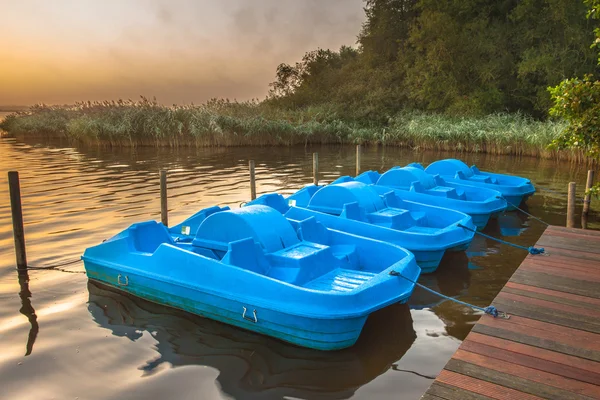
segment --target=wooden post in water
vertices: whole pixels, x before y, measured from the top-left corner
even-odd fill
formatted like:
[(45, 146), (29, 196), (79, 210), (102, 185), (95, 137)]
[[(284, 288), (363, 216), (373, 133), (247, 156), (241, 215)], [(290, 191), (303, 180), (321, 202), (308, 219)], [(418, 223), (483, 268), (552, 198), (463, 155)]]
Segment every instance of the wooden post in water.
[(8, 178), (11, 209), (13, 228), (14, 242), (17, 267), (20, 272), (27, 270), (26, 250), (24, 232), (22, 210), (20, 189), (19, 176), (17, 171), (8, 171)]
[(318, 185), (318, 172), (319, 166), (318, 153), (314, 152), (316, 153), (313, 153), (313, 183), (314, 185)]
[[(591, 194), (585, 194), (582, 215), (582, 221), (581, 221), (583, 229), (587, 229), (588, 216), (590, 207), (591, 198)], [(593, 185), (594, 177), (594, 170), (588, 170), (586, 186), (586, 192), (588, 192)]]
[(568, 196), (567, 213), (567, 217), (566, 226), (569, 228), (575, 228), (576, 221), (575, 217), (576, 195), (576, 182), (570, 182), (568, 188)]
[(357, 177), (360, 173), (361, 167), (361, 146), (359, 143), (356, 147), (356, 175)]
[(160, 170), (160, 186), (161, 208), (161, 222), (168, 228), (168, 218), (167, 195), (167, 170)]
[(250, 182), (251, 200), (257, 199), (256, 198), (256, 191), (255, 170), (255, 164), (254, 160), (250, 160), (249, 163)]

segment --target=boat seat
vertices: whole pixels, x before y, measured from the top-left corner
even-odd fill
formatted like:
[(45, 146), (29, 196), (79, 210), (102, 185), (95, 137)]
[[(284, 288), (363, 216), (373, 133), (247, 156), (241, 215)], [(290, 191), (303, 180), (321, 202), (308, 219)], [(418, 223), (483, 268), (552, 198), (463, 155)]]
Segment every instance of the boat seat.
[(369, 222), (378, 225), (388, 227), (388, 228), (401, 230), (413, 225), (416, 223), (408, 210), (393, 208), (385, 208), (385, 209), (374, 212), (367, 215)]
[(497, 184), (497, 180), (496, 179), (486, 175), (475, 175), (471, 177), (470, 176), (469, 180), (473, 181), (486, 183)]
[(322, 223), (318, 222), (314, 215), (308, 218), (297, 223), (297, 230), (299, 237), (303, 240), (314, 242), (323, 243), (329, 243), (330, 239), (330, 234), (326, 227)]
[(128, 234), (132, 236), (134, 246), (136, 251), (144, 253), (154, 253), (159, 246), (164, 243), (175, 244), (168, 231), (165, 226), (155, 221), (147, 221), (149, 222), (138, 223), (131, 226)]
[(359, 266), (359, 260), (358, 255), (356, 250), (356, 246), (352, 245), (337, 245), (332, 247), (331, 247), (333, 254), (337, 259), (342, 260), (348, 263), (352, 266)]
[(422, 211), (412, 211), (411, 214), (412, 218), (416, 221), (417, 225), (421, 225), (425, 223), (426, 223), (427, 219), (426, 217), (426, 213)]
[(453, 199), (458, 199), (458, 194), (456, 193), (456, 189), (448, 187), (438, 186), (435, 187), (426, 191), (426, 193), (435, 196), (439, 197), (443, 197)]
[(385, 186), (395, 188), (399, 188), (403, 190), (410, 190), (420, 192), (436, 187), (436, 182), (434, 177), (417, 168), (408, 166), (402, 168), (394, 167), (381, 175), (376, 184), (380, 186)]
[(266, 256), (270, 263), (271, 267), (269, 271), (268, 276), (294, 284), (300, 284), (314, 279), (327, 273), (341, 264), (340, 259), (334, 257), (332, 250), (329, 246), (311, 242), (305, 241)]
[(214, 206), (202, 210), (196, 213), (187, 219), (182, 223), (176, 225), (167, 229), (173, 234), (177, 235), (179, 234), (189, 236), (189, 235), (194, 236), (202, 222), (209, 216), (217, 212), (226, 211), (230, 210), (229, 206), (223, 207)]
[(384, 200), (369, 185), (355, 181), (347, 181), (328, 185), (317, 191), (311, 199), (308, 205), (309, 209), (330, 214), (339, 216), (342, 214), (344, 206), (348, 204), (355, 203), (367, 213), (375, 212), (385, 208)]
[(358, 287), (367, 282), (377, 274), (365, 271), (360, 271), (348, 269), (338, 268), (307, 283), (302, 287), (309, 289), (327, 292), (348, 292)]
[(256, 243), (260, 244), (266, 252), (275, 252), (300, 242), (294, 229), (290, 223), (281, 213), (270, 207), (263, 205), (252, 205), (237, 209), (214, 213), (206, 218), (199, 227), (192, 243), (195, 246), (209, 248), (215, 250), (225, 251), (229, 249), (228, 243), (252, 237)]
[(403, 230), (406, 232), (418, 233), (423, 234), (435, 234), (441, 229), (437, 228), (428, 227), (420, 226), (413, 226)]
[(269, 264), (260, 246), (254, 242), (253, 237), (232, 242), (228, 244), (229, 249), (221, 261), (224, 263), (265, 275), (269, 268)]
[(249, 202), (247, 205), (263, 205), (268, 206), (276, 210), (282, 214), (285, 214), (290, 208), (285, 198), (281, 194), (275, 193), (270, 193), (261, 196), (258, 198)]

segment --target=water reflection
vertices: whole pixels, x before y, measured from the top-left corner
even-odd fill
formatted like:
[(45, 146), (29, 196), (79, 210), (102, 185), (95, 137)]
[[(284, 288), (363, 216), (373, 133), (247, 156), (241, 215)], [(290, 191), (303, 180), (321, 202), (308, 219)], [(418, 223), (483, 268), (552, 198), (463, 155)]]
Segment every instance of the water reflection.
[[(502, 214), (496, 219), (491, 220), (486, 229), (486, 231), (491, 231), (493, 236), (497, 237), (501, 236), (508, 237), (520, 236), (528, 227), (530, 223), (537, 224), (540, 222), (533, 220), (529, 223), (529, 217), (520, 211), (511, 211)], [(527, 204), (520, 206), (524, 211), (528, 211)]]
[(356, 345), (350, 348), (333, 352), (325, 352), (296, 347), (266, 336), (257, 334), (146, 301), (117, 291), (104, 285), (88, 281), (89, 298), (88, 309), (95, 321), (102, 327), (110, 330), (113, 335), (124, 337), (134, 341), (149, 333), (155, 338), (158, 356), (139, 367), (147, 375), (152, 375), (163, 362), (176, 367), (187, 365), (201, 365), (213, 367), (220, 371), (218, 382), (225, 393), (236, 398), (281, 398), (285, 397), (345, 399), (351, 397), (357, 389), (393, 367), (394, 362), (402, 358), (416, 339), (409, 307), (405, 305), (397, 304), (376, 312), (370, 316)]
[[(169, 169), (169, 218), (175, 224), (200, 209), (218, 204), (236, 207), (249, 198), (248, 158), (256, 160), (258, 193), (272, 192), (291, 193), (312, 181), (312, 152), (319, 152), (321, 182), (355, 173), (355, 148), (351, 146), (326, 146), (283, 148), (104, 148), (95, 146), (74, 148), (69, 143), (28, 143), (4, 138), (0, 140), (0, 313), (3, 359), (0, 363), (2, 394), (7, 398), (35, 398), (27, 384), (34, 374), (38, 391), (51, 387), (55, 398), (74, 398), (91, 392), (95, 398), (123, 398), (150, 388), (168, 387), (175, 399), (201, 387), (198, 397), (213, 398), (213, 386), (221, 386), (225, 393), (238, 398), (299, 397), (349, 397), (362, 384), (358, 397), (377, 393), (384, 396), (412, 393), (416, 399), (430, 382), (418, 376), (394, 371), (402, 369), (437, 374), (455, 349), (456, 339), (463, 339), (479, 315), (468, 308), (417, 290), (411, 302), (413, 317), (418, 339), (414, 339), (413, 323), (404, 305), (370, 321), (357, 347), (338, 353), (316, 354), (247, 332), (143, 302), (110, 294), (88, 293), (87, 280), (82, 275), (43, 271), (30, 272), (38, 317), (32, 309), (28, 278), (17, 281), (14, 272), (10, 215), (7, 190), (6, 170), (22, 171), (21, 187), (30, 260), (33, 265), (57, 264), (79, 256), (86, 247), (97, 244), (133, 223), (160, 217), (158, 169)], [(415, 161), (427, 164), (439, 158), (458, 157), (485, 170), (529, 176), (541, 191), (528, 200), (529, 212), (551, 224), (564, 225), (568, 181), (576, 181), (582, 193), (587, 167), (523, 157), (425, 152), (381, 146), (364, 147), (362, 170), (381, 170)], [(526, 255), (526, 252), (477, 236), (466, 254), (447, 255), (436, 274), (422, 277), (423, 283), (452, 297), (487, 307)], [(543, 225), (515, 211), (502, 216), (484, 232), (523, 246), (533, 245), (544, 230)], [(214, 368), (164, 368), (168, 365), (214, 366), (221, 374), (215, 384)], [(105, 368), (91, 362), (83, 353), (95, 355)], [(600, 229), (600, 222), (590, 217), (591, 228)], [(128, 337), (136, 343), (109, 335), (105, 327), (118, 336)], [(100, 327), (91, 319), (86, 302), (91, 297), (89, 307)], [(156, 339), (156, 350), (146, 344)], [(22, 346), (31, 356), (23, 358)], [(101, 354), (110, 351), (114, 358)], [(43, 329), (38, 333), (38, 320)]]
[(19, 296), (21, 300), (21, 307), (18, 311), (27, 318), (31, 326), (26, 344), (26, 350), (25, 357), (31, 354), (36, 339), (39, 331), (39, 325), (37, 321), (37, 316), (31, 302), (32, 293), (29, 288), (29, 276), (27, 271), (18, 271), (18, 280), (20, 288)]
[[(471, 275), (469, 271), (469, 264), (470, 260), (464, 252), (447, 252), (435, 273), (429, 274), (423, 274), (419, 279), (419, 283), (435, 291), (451, 297), (455, 297), (464, 293), (470, 286)], [(434, 294), (416, 286), (415, 289), (409, 301), (410, 307), (414, 309), (419, 309), (432, 308), (445, 301), (445, 300)]]

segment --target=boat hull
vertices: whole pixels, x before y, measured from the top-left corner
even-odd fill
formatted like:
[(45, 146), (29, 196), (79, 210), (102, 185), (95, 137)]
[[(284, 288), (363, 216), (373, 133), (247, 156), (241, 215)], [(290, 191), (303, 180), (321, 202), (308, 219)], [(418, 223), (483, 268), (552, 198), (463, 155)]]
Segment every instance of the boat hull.
[(469, 167), (462, 161), (455, 159), (438, 160), (431, 164), (426, 169), (422, 165), (415, 163), (409, 165), (420, 169), (431, 175), (439, 175), (447, 182), (464, 187), (478, 187), (478, 188), (495, 190), (501, 193), (502, 197), (507, 200), (507, 211), (515, 210), (522, 202), (535, 193), (535, 188), (529, 179), (517, 176), (481, 171), (475, 166)]
[(508, 205), (507, 206), (507, 211), (513, 211), (517, 209), (515, 208), (521, 205), (521, 204), (525, 199), (526, 198), (530, 196), (530, 195), (524, 196), (526, 195), (515, 195), (511, 196), (507, 195), (504, 195), (504, 197), (507, 201)]
[(445, 250), (433, 251), (429, 250), (425, 251), (414, 250), (410, 250), (414, 255), (417, 263), (421, 269), (421, 272), (425, 274), (432, 273), (436, 271), (445, 253)]
[[(119, 274), (119, 270), (89, 262), (85, 263), (88, 278), (149, 301), (183, 310), (198, 315), (261, 334), (267, 335), (298, 346), (327, 351), (343, 349), (352, 346), (358, 339), (368, 315), (339, 318), (323, 318), (294, 315), (212, 294), (135, 274)], [(406, 303), (407, 297), (398, 301), (398, 303)]]

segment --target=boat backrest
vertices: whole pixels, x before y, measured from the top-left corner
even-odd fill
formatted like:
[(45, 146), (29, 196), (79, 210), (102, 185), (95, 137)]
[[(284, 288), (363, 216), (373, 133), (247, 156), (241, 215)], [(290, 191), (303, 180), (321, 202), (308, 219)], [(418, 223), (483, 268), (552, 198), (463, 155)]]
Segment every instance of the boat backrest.
[(418, 163), (414, 162), (416, 163), (412, 163), (405, 165), (408, 167), (413, 167), (418, 169), (423, 170), (425, 169), (422, 164)]
[(313, 195), (323, 187), (315, 185), (308, 185), (303, 188), (287, 198), (285, 203), (290, 206), (306, 207), (310, 201)]
[(408, 190), (417, 183), (419, 188), (419, 189), (426, 190), (434, 188), (437, 185), (434, 177), (420, 169), (413, 167), (402, 167), (404, 168), (394, 167), (381, 175), (376, 184), (380, 186), (384, 186), (406, 190)]
[(355, 180), (361, 182), (368, 184), (374, 184), (377, 182), (381, 175), (379, 172), (371, 170), (364, 172), (356, 177)]
[(299, 235), (302, 239), (307, 241), (314, 242), (322, 244), (328, 244), (330, 240), (330, 233), (326, 227), (322, 223), (318, 222), (314, 215), (304, 220), (298, 222), (298, 226), (297, 230)]
[(255, 243), (254, 239), (250, 237), (247, 238), (228, 243), (228, 250), (221, 262), (238, 267), (242, 268), (261, 274), (265, 274), (268, 270), (269, 264), (259, 244)]
[(229, 243), (248, 238), (252, 238), (267, 252), (274, 252), (293, 245), (300, 242), (292, 226), (281, 213), (270, 207), (263, 205), (252, 205), (236, 209), (215, 213), (206, 218), (199, 227), (193, 242), (193, 246), (205, 247), (218, 250), (228, 250)]
[(271, 193), (260, 196), (256, 199), (251, 201), (246, 204), (246, 206), (257, 205), (264, 205), (272, 208), (278, 211), (283, 214), (284, 214), (288, 211), (289, 207), (286, 200), (282, 195), (275, 193)]
[(453, 177), (459, 173), (466, 178), (472, 177), (475, 173), (465, 163), (457, 159), (445, 159), (434, 162), (428, 166), (425, 170), (428, 174), (435, 175), (444, 175)]
[(133, 241), (136, 251), (147, 253), (153, 253), (162, 243), (174, 244), (174, 242), (165, 226), (155, 221), (148, 221), (146, 222), (134, 224), (128, 228), (128, 232)]
[(226, 206), (226, 207), (213, 206), (205, 209), (203, 209), (188, 218), (181, 223), (177, 225), (173, 226), (168, 229), (170, 233), (177, 234), (186, 234), (195, 235), (201, 223), (209, 216), (217, 212), (230, 210), (230, 208)]
[(346, 204), (357, 203), (367, 213), (375, 212), (386, 207), (383, 200), (370, 186), (361, 182), (351, 181), (327, 185), (315, 193), (308, 204), (308, 208), (313, 210), (335, 215), (341, 215)]

